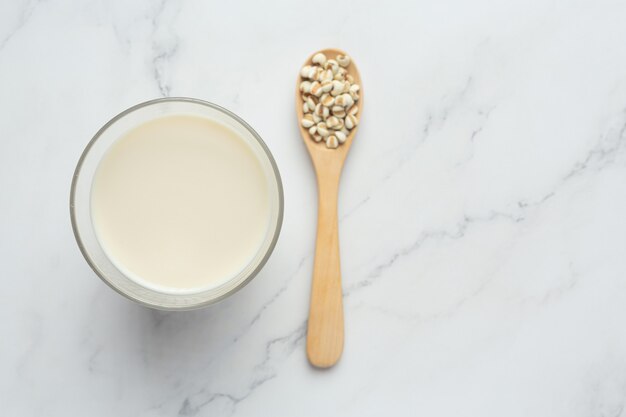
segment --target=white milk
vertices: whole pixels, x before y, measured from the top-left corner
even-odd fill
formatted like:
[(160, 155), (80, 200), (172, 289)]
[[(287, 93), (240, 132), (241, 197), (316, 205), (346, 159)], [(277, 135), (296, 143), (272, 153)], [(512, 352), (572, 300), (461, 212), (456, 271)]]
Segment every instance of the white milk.
[(144, 285), (166, 291), (191, 291), (209, 288), (228, 280), (246, 267), (257, 253), (268, 231), (270, 212), (267, 178), (259, 161), (246, 141), (229, 128), (214, 121), (199, 116), (176, 115), (159, 118), (136, 127), (113, 144), (101, 161), (95, 175), (91, 193), (91, 212), (98, 239), (108, 256), (126, 275)]

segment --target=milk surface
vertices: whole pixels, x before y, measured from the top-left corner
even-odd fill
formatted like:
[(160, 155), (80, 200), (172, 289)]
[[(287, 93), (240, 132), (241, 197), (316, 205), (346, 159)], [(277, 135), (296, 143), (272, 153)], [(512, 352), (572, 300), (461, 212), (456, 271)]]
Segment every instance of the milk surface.
[(138, 126), (122, 137), (111, 146), (98, 166), (92, 186), (91, 199), (92, 218), (98, 239), (107, 255), (117, 267), (133, 280), (150, 287), (166, 291), (188, 291), (206, 289), (223, 283), (246, 267), (259, 250), (268, 232), (270, 212), (267, 177), (257, 157), (246, 141), (228, 127), (207, 118), (189, 115), (174, 115), (156, 119)]

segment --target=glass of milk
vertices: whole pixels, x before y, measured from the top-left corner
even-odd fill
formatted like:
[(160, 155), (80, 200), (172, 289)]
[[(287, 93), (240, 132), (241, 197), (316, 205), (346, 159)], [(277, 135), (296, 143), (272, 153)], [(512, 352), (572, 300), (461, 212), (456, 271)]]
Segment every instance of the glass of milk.
[(116, 116), (99, 131), (87, 146), (80, 159), (72, 183), (70, 206), (73, 230), (82, 254), (98, 276), (119, 293), (143, 305), (166, 310), (185, 310), (205, 306), (228, 296), (251, 280), (268, 260), (280, 232), (283, 213), (283, 192), (279, 172), (270, 151), (256, 132), (238, 116), (214, 104), (190, 98), (164, 98), (137, 105)]

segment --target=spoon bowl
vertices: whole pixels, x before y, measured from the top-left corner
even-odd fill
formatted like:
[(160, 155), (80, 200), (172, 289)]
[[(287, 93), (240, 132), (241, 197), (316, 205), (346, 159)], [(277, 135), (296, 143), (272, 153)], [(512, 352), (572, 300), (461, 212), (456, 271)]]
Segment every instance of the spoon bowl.
[[(335, 160), (340, 158), (343, 164), (351, 146), (359, 126), (355, 126), (350, 132), (345, 142), (335, 149), (330, 149), (325, 146), (324, 142), (315, 142), (310, 136), (307, 129), (303, 127), (300, 122), (304, 116), (303, 105), (299, 88), (300, 84), (304, 79), (299, 75), (296, 87), (296, 112), (301, 135), (314, 163), (318, 160), (328, 158)], [(359, 111), (359, 120), (363, 109), (363, 89), (360, 74), (353, 60), (346, 70), (348, 74), (354, 78), (355, 84), (358, 84), (361, 88), (359, 92), (360, 97), (358, 101)], [(347, 55), (344, 51), (334, 48), (320, 50), (315, 52), (308, 57), (304, 65), (311, 65), (313, 56), (318, 53), (322, 53), (330, 59), (340, 55)]]
[[(344, 163), (358, 129), (358, 124), (351, 130), (344, 143), (339, 145), (336, 149), (327, 148), (324, 142), (314, 142), (307, 129), (302, 126), (301, 121), (304, 117), (303, 104), (299, 87), (303, 79), (299, 75), (296, 90), (296, 111), (301, 135), (309, 153), (316, 173), (318, 188), (318, 223), (307, 337), (307, 357), (313, 366), (321, 368), (331, 367), (341, 358), (344, 342), (344, 327), (339, 246), (337, 209), (340, 178)], [(346, 71), (354, 78), (354, 82), (361, 87), (358, 103), (359, 109), (359, 120), (363, 110), (363, 91), (360, 75), (354, 62), (351, 62)], [(343, 50), (331, 48), (315, 52), (306, 60), (305, 65), (311, 65), (313, 56), (319, 52), (333, 59), (338, 55), (347, 55)]]

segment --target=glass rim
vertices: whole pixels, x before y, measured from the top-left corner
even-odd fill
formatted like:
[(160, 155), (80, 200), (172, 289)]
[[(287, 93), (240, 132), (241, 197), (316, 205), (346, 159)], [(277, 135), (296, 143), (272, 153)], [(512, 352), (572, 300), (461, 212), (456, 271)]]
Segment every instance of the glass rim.
[[(119, 294), (141, 305), (162, 310), (179, 311), (198, 309), (218, 302), (233, 294), (248, 284), (260, 271), (264, 267), (274, 250), (282, 228), (284, 212), (284, 195), (282, 181), (276, 162), (270, 150), (259, 134), (243, 119), (231, 111), (214, 103), (192, 97), (163, 97), (142, 102), (130, 107), (114, 116), (98, 130), (85, 147), (78, 161), (73, 174), (70, 192), (70, 215), (73, 233), (81, 253), (88, 265), (102, 281)], [(278, 202), (276, 225), (272, 233), (272, 239), (263, 256), (255, 268), (242, 280), (227, 292), (217, 296), (192, 305), (177, 307), (160, 305), (155, 303), (150, 303), (138, 298), (114, 285), (106, 275), (100, 271), (90, 254), (85, 243), (81, 237), (80, 230), (77, 222), (75, 205), (77, 184), (84, 162), (91, 149), (103, 134), (116, 122), (134, 111), (153, 105), (168, 102), (177, 102), (197, 104), (218, 111), (231, 118), (244, 127), (259, 144), (270, 164), (276, 182)]]

